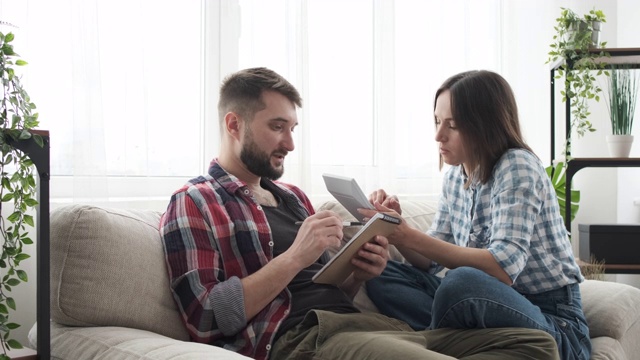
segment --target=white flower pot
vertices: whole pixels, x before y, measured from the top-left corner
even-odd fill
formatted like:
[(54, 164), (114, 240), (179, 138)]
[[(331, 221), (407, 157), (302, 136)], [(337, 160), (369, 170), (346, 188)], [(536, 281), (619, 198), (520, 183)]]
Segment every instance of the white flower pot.
[(629, 157), (630, 152), (634, 137), (631, 135), (607, 135), (606, 140), (608, 145), (609, 151), (611, 157), (624, 158)]

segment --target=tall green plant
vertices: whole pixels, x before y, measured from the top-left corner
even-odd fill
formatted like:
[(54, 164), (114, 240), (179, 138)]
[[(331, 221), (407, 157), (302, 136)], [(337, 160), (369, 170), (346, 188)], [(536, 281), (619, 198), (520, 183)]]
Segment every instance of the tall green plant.
[(608, 94), (609, 112), (613, 135), (631, 135), (638, 94), (640, 79), (636, 70), (632, 70), (627, 66), (623, 65), (612, 69), (611, 75), (608, 79)]
[(22, 66), (28, 64), (14, 52), (11, 42), (15, 39), (13, 33), (0, 33), (0, 72), (3, 96), (0, 100), (0, 222), (1, 251), (0, 256), (0, 343), (2, 350), (0, 360), (11, 359), (6, 355), (8, 350), (22, 348), (20, 342), (12, 338), (11, 331), (21, 326), (11, 320), (11, 315), (18, 308), (15, 300), (10, 294), (14, 287), (29, 280), (27, 273), (20, 268), (21, 262), (31, 257), (24, 252), (24, 246), (34, 244), (27, 229), (34, 227), (34, 218), (28, 213), (39, 204), (36, 199), (36, 182), (33, 163), (27, 156), (10, 144), (32, 138), (42, 147), (44, 142), (40, 136), (31, 134), (30, 130), (38, 126), (38, 114), (34, 111), (36, 107), (23, 87), (19, 77), (15, 73), (14, 66)]
[[(566, 223), (565, 215), (567, 203), (566, 188), (566, 168), (565, 163), (559, 162), (554, 166), (548, 166), (545, 170), (550, 178), (557, 196), (558, 202), (563, 220)], [(571, 202), (569, 205), (571, 209), (571, 221), (573, 221), (579, 209), (580, 195), (580, 191), (571, 188)]]

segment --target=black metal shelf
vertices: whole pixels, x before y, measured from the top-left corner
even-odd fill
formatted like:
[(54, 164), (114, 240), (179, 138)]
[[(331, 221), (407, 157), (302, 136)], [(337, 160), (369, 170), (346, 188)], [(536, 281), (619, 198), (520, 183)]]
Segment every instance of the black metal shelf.
[[(640, 48), (610, 48), (608, 49), (593, 49), (589, 52), (598, 53), (604, 51), (608, 52), (611, 57), (605, 57), (597, 61), (609, 64), (605, 67), (609, 68), (613, 65), (626, 64), (633, 68), (640, 68)], [(552, 165), (555, 159), (555, 142), (556, 138), (555, 129), (556, 122), (555, 115), (555, 99), (556, 95), (555, 88), (555, 73), (564, 62), (559, 60), (551, 66), (550, 75), (550, 97), (551, 111), (550, 115), (551, 119), (550, 138), (551, 139), (550, 146), (551, 150), (550, 154), (551, 160)], [(569, 137), (569, 132), (571, 128), (571, 103), (569, 98), (565, 103), (565, 137)]]
[(41, 136), (43, 140), (43, 147), (39, 146), (33, 138), (14, 142), (9, 140), (10, 144), (30, 157), (36, 167), (39, 177), (37, 193), (39, 203), (37, 213), (37, 240), (36, 244), (37, 258), (37, 281), (36, 285), (37, 323), (37, 358), (43, 360), (50, 360), (50, 230), (50, 195), (49, 191), (50, 171), (50, 140), (48, 131), (34, 130), (30, 132)]
[(566, 170), (565, 174), (566, 178), (565, 189), (566, 198), (565, 215), (565, 225), (568, 231), (570, 231), (571, 221), (571, 201), (571, 182), (574, 175), (581, 169), (589, 167), (640, 167), (640, 158), (572, 158), (566, 165)]
[[(571, 158), (566, 163), (566, 170), (565, 174), (566, 178), (565, 189), (566, 199), (565, 214), (565, 226), (567, 231), (571, 232), (571, 185), (573, 177), (579, 170), (590, 167), (598, 168), (611, 167), (640, 167), (640, 158), (604, 158)], [(612, 48), (608, 49), (593, 49), (589, 52), (599, 53), (604, 50), (610, 54), (610, 57), (606, 57), (598, 60), (607, 64), (604, 68), (611, 68), (615, 65), (624, 64), (629, 65), (629, 68), (640, 69), (640, 48)], [(556, 138), (555, 129), (555, 73), (564, 62), (554, 63), (550, 72), (551, 100), (551, 164), (553, 164), (555, 159), (555, 142)], [(605, 264), (605, 272), (618, 274), (622, 273), (627, 274), (640, 274), (640, 265), (609, 265)], [(565, 137), (570, 136), (571, 122), (571, 118), (570, 98), (565, 103)]]
[[(566, 189), (567, 205), (565, 209), (565, 225), (568, 231), (571, 232), (571, 206), (570, 208), (571, 195), (570, 190), (572, 177), (578, 171), (586, 167), (640, 167), (640, 158), (571, 158), (566, 164)], [(599, 53), (604, 50), (610, 54), (610, 57), (603, 58), (599, 61), (607, 63), (609, 67), (613, 64), (627, 64), (634, 68), (640, 68), (640, 48), (612, 48), (608, 49), (593, 49), (589, 52)], [(556, 124), (555, 117), (555, 73), (564, 62), (558, 62), (553, 64), (550, 71), (551, 103), (551, 139), (550, 143), (551, 151), (550, 155), (551, 159), (551, 164), (553, 164), (555, 159), (555, 142), (556, 138), (555, 129)], [(565, 137), (568, 137), (571, 127), (571, 99), (567, 99), (565, 103)]]

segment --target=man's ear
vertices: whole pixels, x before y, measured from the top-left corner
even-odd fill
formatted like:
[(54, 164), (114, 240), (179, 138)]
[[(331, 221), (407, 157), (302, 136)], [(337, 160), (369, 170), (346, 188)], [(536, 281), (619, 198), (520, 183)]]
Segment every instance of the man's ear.
[(243, 126), (243, 122), (237, 114), (233, 112), (228, 112), (224, 118), (224, 129), (226, 133), (237, 140), (239, 140), (241, 136), (240, 137), (241, 131), (241, 127)]

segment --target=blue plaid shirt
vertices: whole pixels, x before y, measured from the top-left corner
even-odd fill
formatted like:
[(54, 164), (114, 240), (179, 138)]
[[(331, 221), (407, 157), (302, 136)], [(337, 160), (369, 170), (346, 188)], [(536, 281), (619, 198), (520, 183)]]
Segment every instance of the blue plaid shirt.
[[(452, 167), (446, 172), (438, 210), (433, 223), (427, 234), (459, 246), (488, 249), (496, 260), (513, 281), (513, 287), (519, 292), (525, 294), (535, 294), (555, 289), (584, 280), (577, 265), (560, 212), (556, 195), (551, 182), (541, 162), (534, 154), (522, 149), (510, 149), (495, 164), (491, 179), (485, 184), (475, 183), (465, 189), (466, 176), (461, 165)], [(436, 272), (443, 268), (435, 263), (431, 271)]]

